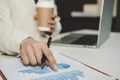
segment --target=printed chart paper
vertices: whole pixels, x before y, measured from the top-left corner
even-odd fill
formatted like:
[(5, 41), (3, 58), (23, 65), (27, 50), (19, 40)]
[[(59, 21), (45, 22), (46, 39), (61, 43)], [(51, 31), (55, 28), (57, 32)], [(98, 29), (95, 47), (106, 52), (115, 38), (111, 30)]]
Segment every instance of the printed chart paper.
[(78, 62), (63, 55), (56, 52), (54, 52), (54, 55), (57, 61), (58, 65), (58, 70), (57, 72), (53, 71), (48, 67), (47, 66), (42, 69), (40, 66), (33, 67), (29, 66), (25, 66), (22, 64), (20, 59), (18, 58), (16, 58), (8, 60), (7, 59), (0, 61), (0, 68), (3, 72), (7, 78), (9, 80), (112, 80), (112, 77), (108, 76), (107, 76), (92, 69)]

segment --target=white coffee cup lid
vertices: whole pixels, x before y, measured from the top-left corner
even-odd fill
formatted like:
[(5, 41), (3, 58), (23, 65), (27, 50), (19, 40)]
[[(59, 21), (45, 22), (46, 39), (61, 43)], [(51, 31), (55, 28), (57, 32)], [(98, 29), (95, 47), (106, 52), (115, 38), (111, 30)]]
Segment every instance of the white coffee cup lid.
[(48, 2), (42, 1), (44, 2), (38, 2), (36, 6), (36, 7), (40, 7), (49, 8), (54, 8), (55, 6), (53, 2)]

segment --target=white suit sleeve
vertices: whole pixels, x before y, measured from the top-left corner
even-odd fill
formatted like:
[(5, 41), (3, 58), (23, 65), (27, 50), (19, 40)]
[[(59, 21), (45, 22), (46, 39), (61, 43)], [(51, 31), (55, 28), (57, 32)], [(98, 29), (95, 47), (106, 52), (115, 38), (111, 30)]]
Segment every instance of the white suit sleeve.
[(7, 0), (0, 0), (0, 52), (9, 54), (10, 55), (14, 55), (20, 53), (20, 45), (21, 41), (27, 38), (29, 36), (27, 34), (23, 33), (18, 30), (16, 30), (12, 22), (11, 15), (12, 17), (9, 4)]

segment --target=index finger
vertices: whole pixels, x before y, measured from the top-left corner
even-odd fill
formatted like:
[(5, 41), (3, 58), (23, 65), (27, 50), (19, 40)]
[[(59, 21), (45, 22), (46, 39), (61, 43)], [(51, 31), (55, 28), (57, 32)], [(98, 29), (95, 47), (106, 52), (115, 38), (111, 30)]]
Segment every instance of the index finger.
[(44, 53), (47, 58), (49, 63), (50, 63), (50, 67), (54, 70), (56, 71), (57, 69), (57, 64), (55, 59), (52, 53), (48, 47), (46, 46), (48, 45), (44, 45), (42, 48), (43, 53)]
[(57, 16), (58, 15), (52, 15), (52, 19), (54, 20)]

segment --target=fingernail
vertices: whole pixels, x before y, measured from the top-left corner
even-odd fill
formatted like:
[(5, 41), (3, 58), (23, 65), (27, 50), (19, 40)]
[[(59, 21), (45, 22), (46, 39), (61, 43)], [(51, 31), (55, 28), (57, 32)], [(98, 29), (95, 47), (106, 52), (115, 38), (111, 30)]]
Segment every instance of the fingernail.
[(58, 69), (56, 65), (55, 64), (53, 65), (54, 71), (58, 71), (56, 70)]

